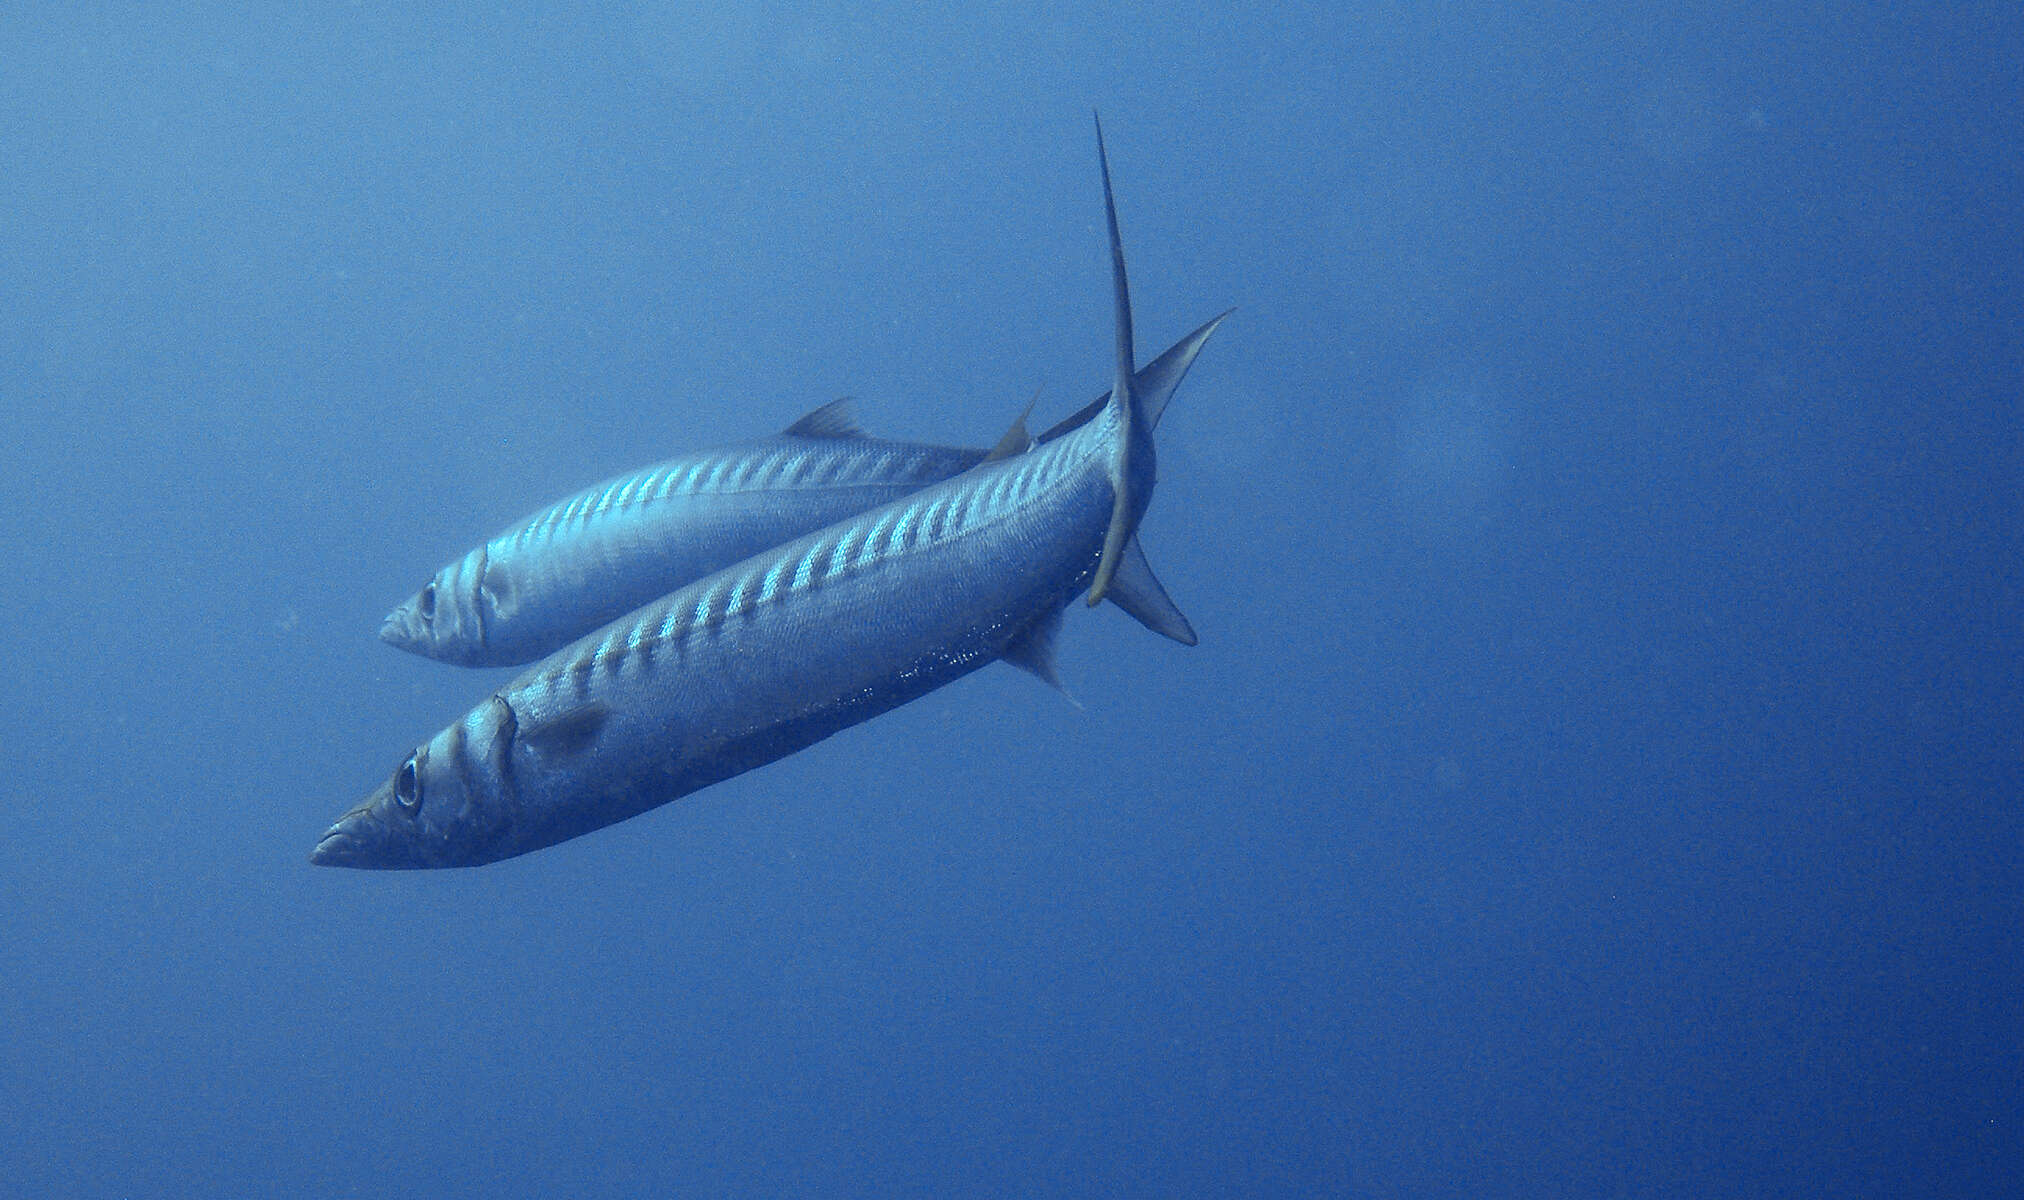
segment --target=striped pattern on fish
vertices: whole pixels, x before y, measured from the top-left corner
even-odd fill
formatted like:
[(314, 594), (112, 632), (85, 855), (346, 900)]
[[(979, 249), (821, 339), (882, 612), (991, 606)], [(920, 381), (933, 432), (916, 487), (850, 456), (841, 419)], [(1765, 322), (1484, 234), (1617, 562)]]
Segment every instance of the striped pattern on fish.
[(983, 460), (985, 451), (871, 439), (857, 433), (840, 401), (817, 410), (775, 439), (686, 455), (593, 487), (538, 512), (448, 565), (386, 618), (379, 636), (401, 649), (464, 666), (506, 666), (530, 662), (654, 598), (771, 545), (953, 476)]
[(311, 856), (317, 864), (363, 867), (449, 867), (498, 861), (589, 832), (792, 753), (1001, 658), (1051, 677), (1051, 643), (1065, 610), (1078, 594), (1133, 592), (1151, 581), (1134, 536), (1156, 480), (1150, 420), (1133, 384), (1129, 307), (1113, 207), (1108, 204), (1118, 331), (1113, 395), (1088, 422), (1020, 456), (986, 461), (961, 475), (770, 549), (682, 588), (548, 657), (421, 747), (375, 793), (332, 826)]
[[(986, 458), (984, 450), (873, 439), (859, 431), (842, 400), (817, 408), (774, 439), (684, 456), (608, 482), (551, 505), (445, 567), (385, 620), (379, 637), (404, 650), (463, 666), (512, 666), (531, 662), (631, 610), (743, 557), (968, 470)], [(1220, 318), (1200, 326), (1136, 374), (1132, 387), (1153, 427)], [(1112, 598), (1151, 630), (1192, 646), (1196, 635), (1147, 574), (1148, 588), (1129, 589)], [(1091, 421), (1110, 397), (1109, 392), (1040, 436), (1049, 443)]]

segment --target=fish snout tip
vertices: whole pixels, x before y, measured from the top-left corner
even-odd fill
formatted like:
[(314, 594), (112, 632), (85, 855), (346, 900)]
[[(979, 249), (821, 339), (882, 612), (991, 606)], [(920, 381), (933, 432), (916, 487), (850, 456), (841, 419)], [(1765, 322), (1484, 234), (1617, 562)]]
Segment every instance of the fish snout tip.
[(338, 829), (334, 828), (324, 834), (307, 858), (311, 865), (326, 866), (341, 866), (350, 848), (350, 836)]
[(388, 614), (383, 621), (378, 634), (379, 640), (398, 647), (405, 646), (410, 640), (403, 610), (397, 609)]
[(369, 811), (355, 810), (342, 817), (327, 829), (309, 855), (310, 864), (321, 866), (355, 866), (368, 865), (365, 860), (374, 841), (375, 824)]

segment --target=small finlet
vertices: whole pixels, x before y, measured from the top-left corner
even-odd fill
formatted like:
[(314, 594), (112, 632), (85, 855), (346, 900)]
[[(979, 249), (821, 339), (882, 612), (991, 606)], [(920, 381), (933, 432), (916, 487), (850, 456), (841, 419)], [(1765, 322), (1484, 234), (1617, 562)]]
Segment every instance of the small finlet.
[(785, 429), (782, 435), (809, 438), (863, 438), (867, 436), (856, 422), (852, 408), (854, 402), (852, 397), (843, 397), (816, 408)]

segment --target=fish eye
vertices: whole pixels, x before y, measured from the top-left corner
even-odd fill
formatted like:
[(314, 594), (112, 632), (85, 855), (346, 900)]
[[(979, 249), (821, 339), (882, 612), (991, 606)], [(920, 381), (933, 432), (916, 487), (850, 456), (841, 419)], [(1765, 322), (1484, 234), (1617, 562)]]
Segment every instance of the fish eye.
[(410, 756), (397, 773), (394, 783), (393, 793), (396, 801), (402, 810), (411, 815), (418, 814), (422, 800), (417, 774), (415, 756)]
[(435, 613), (436, 599), (436, 587), (433, 580), (422, 589), (419, 599), (419, 613), (423, 620), (432, 621)]

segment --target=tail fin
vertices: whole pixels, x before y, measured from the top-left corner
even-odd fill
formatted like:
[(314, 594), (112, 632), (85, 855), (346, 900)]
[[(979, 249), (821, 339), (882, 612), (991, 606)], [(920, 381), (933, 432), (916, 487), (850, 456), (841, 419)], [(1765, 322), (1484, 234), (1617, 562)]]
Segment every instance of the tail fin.
[[(1209, 337), (1235, 309), (1230, 309), (1206, 322), (1136, 373), (1133, 379), (1133, 392), (1149, 428), (1156, 428), (1171, 397), (1185, 376)], [(1050, 442), (1088, 422), (1108, 403), (1111, 394), (1107, 391), (1095, 401), (1048, 429), (1034, 440), (1041, 443)]]
[(1113, 444), (1109, 473), (1114, 497), (1113, 512), (1088, 597), (1090, 606), (1100, 604), (1117, 570), (1124, 546), (1133, 531), (1129, 526), (1133, 498), (1129, 491), (1131, 446), (1140, 414), (1132, 393), (1135, 362), (1129, 292), (1106, 151), (1098, 115), (1096, 129), (1111, 257), (1115, 313), (1116, 363), (1110, 404), (1120, 409), (1119, 433)]
[(1197, 635), (1186, 617), (1180, 612), (1152, 572), (1138, 538), (1134, 536), (1127, 541), (1107, 597), (1149, 630), (1188, 646), (1197, 645)]

